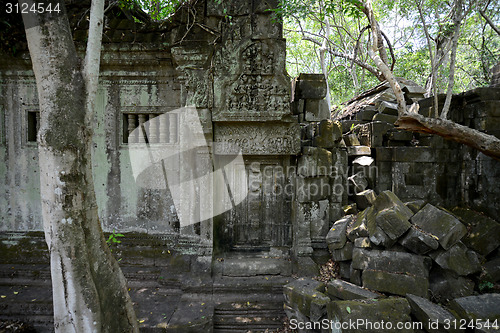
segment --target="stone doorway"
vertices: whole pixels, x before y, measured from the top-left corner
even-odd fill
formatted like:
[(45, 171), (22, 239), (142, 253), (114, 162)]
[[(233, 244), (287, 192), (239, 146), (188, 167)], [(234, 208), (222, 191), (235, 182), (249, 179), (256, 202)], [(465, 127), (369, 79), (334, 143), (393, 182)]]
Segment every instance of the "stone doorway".
[(289, 157), (276, 156), (270, 157), (256, 156), (252, 157), (245, 157), (245, 175), (237, 172), (230, 172), (227, 177), (234, 177), (235, 182), (247, 180), (248, 184), (248, 193), (247, 198), (225, 215), (224, 221), (225, 227), (223, 228), (230, 245), (230, 251), (252, 252), (257, 251), (268, 251), (274, 247), (291, 247), (291, 202), (293, 190), (293, 183), (288, 175)]

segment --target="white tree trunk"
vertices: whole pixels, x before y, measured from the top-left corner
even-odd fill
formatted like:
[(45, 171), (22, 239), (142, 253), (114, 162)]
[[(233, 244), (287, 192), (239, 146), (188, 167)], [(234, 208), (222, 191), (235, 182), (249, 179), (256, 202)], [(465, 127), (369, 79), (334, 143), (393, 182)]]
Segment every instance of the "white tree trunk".
[[(92, 176), (91, 150), (92, 142), (92, 108), (87, 108), (94, 103), (88, 101), (88, 96), (96, 95), (99, 64), (84, 66), (91, 71), (84, 75), (72, 38), (63, 3), (61, 3), (62, 15), (56, 13), (30, 14), (30, 18), (23, 15), (31, 58), (37, 84), (40, 112), (40, 129), (38, 135), (42, 213), (46, 240), (50, 253), (54, 311), (55, 331), (63, 333), (120, 332), (138, 332), (137, 322), (127, 290), (125, 279), (116, 261), (111, 254), (103, 236), (98, 216)], [(89, 62), (95, 61), (95, 56), (100, 54), (100, 41), (94, 40), (99, 33), (97, 28), (89, 41)], [(102, 10), (93, 8), (90, 26), (102, 25)], [(92, 2), (94, 6), (102, 6), (102, 0)]]

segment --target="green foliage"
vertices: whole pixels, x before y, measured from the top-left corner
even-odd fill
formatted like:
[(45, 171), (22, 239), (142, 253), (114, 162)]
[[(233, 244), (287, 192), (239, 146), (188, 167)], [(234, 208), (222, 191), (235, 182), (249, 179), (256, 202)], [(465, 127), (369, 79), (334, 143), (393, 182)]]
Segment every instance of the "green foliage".
[[(303, 72), (321, 73), (319, 53), (321, 43), (326, 37), (327, 18), (331, 26), (327, 47), (334, 52), (350, 56), (356, 55), (356, 59), (368, 65), (375, 66), (367, 55), (368, 31), (360, 35), (361, 30), (369, 24), (363, 14), (361, 1), (336, 0), (332, 1), (308, 0), (282, 0), (280, 8), (275, 10), (276, 17), (282, 20), (284, 27), (284, 36), (287, 40), (287, 72), (294, 77)], [(438, 0), (381, 0), (373, 1), (374, 13), (382, 29), (387, 35), (394, 49), (396, 61), (394, 69), (395, 76), (412, 80), (422, 86), (426, 85), (431, 72), (431, 63), (427, 41), (424, 31), (424, 26), (416, 3), (420, 4), (425, 24), (430, 34), (433, 53), (437, 44), (451, 37), (454, 27), (452, 18), (453, 12), (453, 2), (445, 2)], [(478, 9), (473, 7), (470, 13), (462, 22), (456, 61), (454, 93), (490, 84), (490, 76), (489, 69), (500, 61), (500, 38), (479, 14)], [(327, 65), (330, 90), (332, 103), (337, 104), (347, 100), (379, 83), (378, 79), (369, 71), (347, 59), (336, 55), (330, 55)], [(449, 70), (449, 56), (438, 69), (438, 90), (441, 94), (447, 89)], [(498, 25), (500, 21), (500, 2), (491, 1), (485, 13)], [(356, 43), (359, 37), (360, 48), (356, 49)], [(467, 6), (471, 3), (466, 0), (463, 6)]]
[(494, 285), (494, 284), (488, 281), (481, 281), (478, 286), (480, 291), (482, 292), (487, 291), (493, 289)]
[(121, 240), (119, 240), (119, 237), (124, 237), (124, 235), (120, 233), (116, 233), (114, 229), (113, 231), (110, 235), (106, 242), (108, 245), (117, 244), (121, 243)]
[(161, 20), (166, 19), (172, 15), (175, 11), (182, 3), (186, 2), (186, 0), (120, 0), (119, 3), (120, 7), (127, 10), (132, 10), (138, 8), (143, 10), (148, 13), (153, 20), (157, 21)]

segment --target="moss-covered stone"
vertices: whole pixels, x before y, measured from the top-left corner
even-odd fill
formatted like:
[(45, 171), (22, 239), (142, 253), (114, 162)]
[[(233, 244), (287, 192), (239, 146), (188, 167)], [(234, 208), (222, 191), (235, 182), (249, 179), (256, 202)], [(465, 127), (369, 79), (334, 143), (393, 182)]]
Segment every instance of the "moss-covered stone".
[(413, 293), (419, 296), (427, 298), (428, 296), (429, 281), (425, 277), (394, 273), (384, 271), (370, 270), (364, 270), (362, 274), (363, 287), (374, 290), (403, 296), (409, 293)]
[(437, 237), (439, 244), (445, 249), (449, 249), (463, 237), (467, 232), (465, 227), (459, 220), (449, 213), (437, 208), (430, 204), (427, 204), (417, 213), (411, 218), (411, 222), (419, 227), (425, 232)]
[[(411, 322), (410, 313), (410, 307), (406, 299), (402, 298), (391, 298), (386, 299), (366, 300), (359, 300), (337, 301), (331, 302), (328, 306), (328, 318), (333, 324), (354, 322), (355, 323), (361, 323), (352, 327), (347, 326), (346, 329), (340, 330), (344, 333), (371, 332), (393, 332), (398, 323), (407, 323)], [(413, 332), (413, 329), (398, 329), (398, 332)], [(392, 329), (388, 329), (387, 323), (391, 325)], [(382, 328), (382, 323), (386, 323)]]

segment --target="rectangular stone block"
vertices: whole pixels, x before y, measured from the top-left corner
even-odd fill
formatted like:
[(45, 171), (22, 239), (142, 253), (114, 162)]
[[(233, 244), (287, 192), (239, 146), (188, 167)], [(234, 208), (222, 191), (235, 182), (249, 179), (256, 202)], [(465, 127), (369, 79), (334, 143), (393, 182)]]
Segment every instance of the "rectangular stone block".
[(352, 215), (345, 217), (338, 221), (333, 224), (326, 237), (326, 242), (330, 251), (343, 248), (347, 240), (346, 232), (347, 226), (352, 220)]
[(296, 80), (295, 89), (295, 98), (314, 99), (323, 99), (326, 95), (327, 87), (325, 78), (323, 74), (309, 74), (301, 73)]
[(429, 283), (428, 279), (424, 277), (404, 274), (391, 273), (386, 271), (370, 270), (364, 270), (362, 274), (363, 287), (381, 292), (385, 292), (397, 295), (405, 296), (406, 294), (411, 293), (426, 298), (428, 297), (428, 293)]
[(411, 222), (427, 233), (436, 237), (441, 246), (445, 249), (449, 249), (463, 237), (468, 232), (464, 226), (457, 218), (450, 214), (429, 204), (428, 204), (411, 218)]
[(331, 192), (330, 178), (325, 176), (317, 177), (307, 177), (298, 176), (296, 179), (296, 197), (299, 202), (306, 202), (319, 201), (327, 198), (330, 196)]
[[(328, 318), (332, 323), (333, 327), (341, 323), (357, 322), (364, 323), (363, 325), (348, 326), (341, 330), (342, 333), (356, 333), (360, 332), (383, 333), (389, 332), (394, 330), (387, 331), (387, 327), (380, 326), (382, 322), (390, 322), (392, 327), (399, 325), (407, 326), (411, 322), (410, 313), (410, 307), (406, 299), (402, 298), (386, 298), (388, 299), (335, 301), (328, 304)], [(397, 332), (405, 333), (414, 332), (413, 329), (403, 329), (397, 329)], [(374, 323), (378, 323), (378, 326), (374, 326)]]
[(354, 248), (353, 251), (352, 262), (352, 266), (354, 269), (367, 270), (379, 270), (397, 274), (405, 274), (427, 278), (429, 275), (429, 259), (422, 256), (404, 252), (375, 250), (358, 248)]
[(327, 282), (327, 293), (330, 297), (334, 297), (343, 300), (369, 299), (375, 299), (381, 297), (381, 295), (370, 291), (351, 283), (339, 279), (335, 279)]
[(436, 238), (430, 234), (426, 233), (419, 229), (412, 226), (406, 235), (403, 236), (400, 240), (400, 244), (402, 245), (411, 251), (418, 254), (425, 254), (432, 250), (436, 250), (438, 248), (439, 244)]
[(305, 121), (320, 121), (330, 119), (330, 112), (327, 101), (323, 99), (306, 99), (304, 108), (305, 112)]
[(329, 176), (332, 172), (332, 153), (326, 149), (314, 147), (303, 147), (303, 154), (299, 157), (297, 165), (297, 174), (306, 177), (325, 176)]
[(353, 249), (354, 247), (352, 242), (346, 242), (343, 248), (331, 250), (332, 259), (339, 262), (342, 261), (347, 261), (352, 259)]

